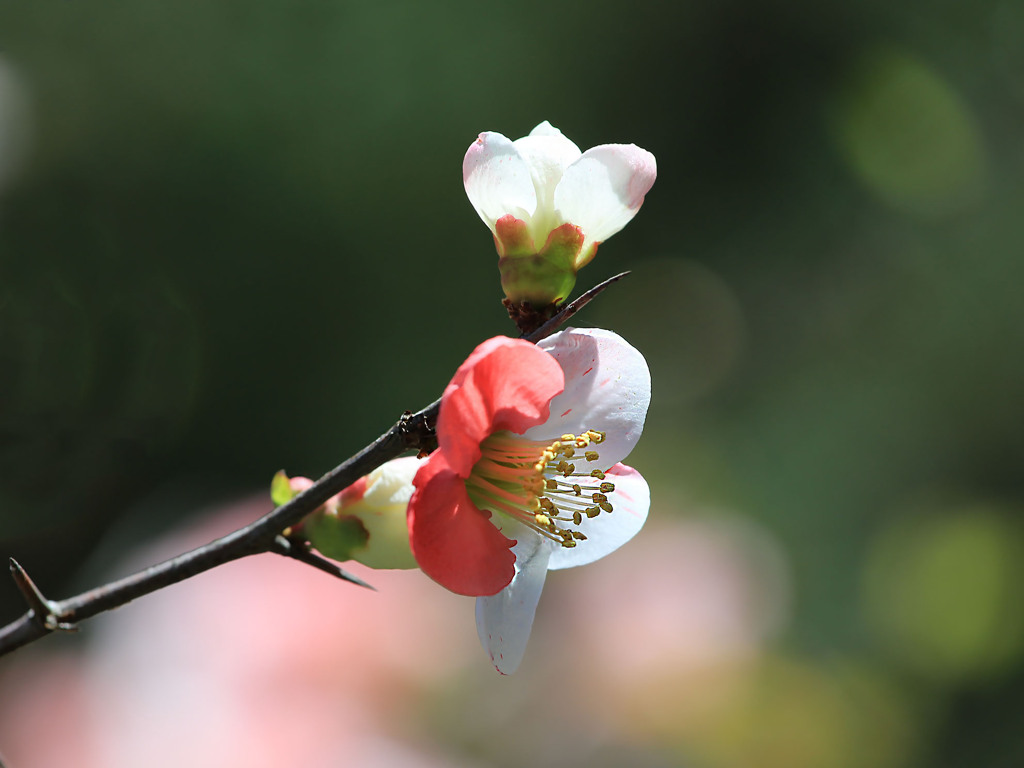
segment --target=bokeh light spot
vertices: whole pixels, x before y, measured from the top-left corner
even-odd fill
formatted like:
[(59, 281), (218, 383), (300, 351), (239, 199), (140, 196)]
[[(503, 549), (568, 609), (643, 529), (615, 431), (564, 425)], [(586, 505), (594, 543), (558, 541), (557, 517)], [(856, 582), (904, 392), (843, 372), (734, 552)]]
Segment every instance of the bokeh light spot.
[(707, 395), (717, 389), (733, 370), (742, 351), (745, 334), (744, 320), (739, 300), (731, 287), (714, 272), (692, 260), (666, 257), (646, 261), (629, 278), (629, 290), (609, 291), (594, 306), (596, 325), (615, 329), (647, 356), (652, 366), (652, 374), (657, 380), (657, 406), (681, 405)]
[(919, 515), (907, 516), (883, 532), (872, 547), (865, 576), (864, 603), (867, 621), (881, 642), (907, 666), (932, 679), (947, 683), (990, 676), (1021, 656), (1024, 646), (1024, 616), (1019, 609), (1020, 587), (1024, 582), (1024, 530), (999, 511), (979, 505), (926, 517)]
[(939, 214), (963, 208), (977, 199), (983, 189), (987, 165), (984, 148), (968, 106), (943, 79), (918, 59), (899, 51), (881, 50), (863, 55), (854, 65), (841, 92), (833, 118), (837, 141), (853, 173), (882, 200), (897, 208), (925, 214)]

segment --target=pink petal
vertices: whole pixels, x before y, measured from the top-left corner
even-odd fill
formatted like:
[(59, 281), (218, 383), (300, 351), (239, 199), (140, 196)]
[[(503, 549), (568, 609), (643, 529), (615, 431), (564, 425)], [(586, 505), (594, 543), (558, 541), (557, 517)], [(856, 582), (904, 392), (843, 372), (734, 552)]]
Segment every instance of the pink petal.
[(500, 133), (486, 132), (480, 134), (478, 138), (468, 149), (463, 162), (463, 177), (467, 196), (481, 218), (493, 231), (495, 222), (504, 215), (511, 214), (518, 218), (528, 220), (536, 210), (537, 200), (530, 168), (511, 141)]
[(447, 465), (443, 451), (435, 451), (416, 474), (413, 483), (416, 488), (408, 505), (408, 522), (412, 551), (421, 569), (431, 578), (452, 592), (471, 596), (492, 595), (503, 589), (513, 579), (515, 558), (510, 548), (517, 542), (507, 538), (490, 521), (490, 513), (478, 509), (469, 499), (463, 479)]
[(480, 443), (493, 432), (504, 430), (520, 433), (548, 418), (548, 407), (553, 397), (563, 390), (564, 382), (562, 369), (552, 357), (527, 341), (502, 337), (495, 337), (480, 344), (459, 368), (444, 393), (437, 425), (438, 442), (449, 466), (463, 478), (468, 477), (473, 466), (480, 458)]
[(583, 253), (592, 259), (591, 246), (602, 242), (623, 228), (635, 215), (656, 178), (656, 161), (652, 154), (634, 145), (608, 144), (589, 149), (566, 169), (554, 195), (554, 203), (563, 219), (581, 227), (588, 238)]
[(548, 567), (552, 569), (562, 569), (591, 563), (614, 551), (631, 539), (641, 530), (647, 518), (650, 505), (650, 493), (648, 485), (638, 471), (623, 464), (617, 464), (606, 473), (606, 480), (615, 484), (615, 490), (607, 495), (613, 506), (613, 513), (602, 512), (595, 518), (584, 517), (582, 523), (577, 529), (586, 535), (587, 539), (571, 549), (557, 547), (552, 554)]

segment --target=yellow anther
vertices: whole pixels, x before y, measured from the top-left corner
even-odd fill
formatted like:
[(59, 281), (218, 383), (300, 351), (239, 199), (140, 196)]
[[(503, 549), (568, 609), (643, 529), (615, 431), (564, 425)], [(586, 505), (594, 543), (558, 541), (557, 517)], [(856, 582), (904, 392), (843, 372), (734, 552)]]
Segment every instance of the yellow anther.
[[(484, 509), (509, 515), (523, 522), (548, 539), (569, 548), (588, 538), (579, 532), (585, 517), (590, 519), (613, 510), (607, 495), (615, 490), (615, 483), (605, 482), (606, 472), (599, 469), (582, 469), (578, 473), (575, 461), (597, 462), (599, 455), (596, 450), (587, 450), (595, 443), (605, 441), (605, 433), (595, 430), (590, 430), (578, 435), (568, 434), (549, 444), (524, 440), (520, 445), (518, 437), (510, 433), (496, 434), (480, 444), (484, 460), (478, 463), (467, 481), (467, 488), (474, 502)], [(565, 481), (570, 477), (597, 479), (578, 483)], [(584, 498), (592, 504), (587, 506)]]

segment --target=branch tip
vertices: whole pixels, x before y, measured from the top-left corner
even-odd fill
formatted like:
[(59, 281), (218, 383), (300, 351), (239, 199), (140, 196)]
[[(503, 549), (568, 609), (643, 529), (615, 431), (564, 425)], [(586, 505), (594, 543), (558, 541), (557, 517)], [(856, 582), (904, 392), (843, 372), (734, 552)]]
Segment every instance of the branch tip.
[(10, 556), (9, 561), (10, 571), (15, 584), (30, 608), (34, 618), (48, 631), (77, 631), (77, 627), (74, 623), (62, 622), (58, 605), (45, 597), (24, 569), (14, 558)]
[(9, 557), (10, 571), (15, 584), (30, 607), (41, 620), (48, 616), (52, 613), (52, 606), (15, 558)]
[(597, 296), (614, 283), (629, 275), (631, 271), (624, 271), (604, 280), (582, 294), (574, 300), (563, 306), (555, 315), (534, 331), (521, 337), (532, 342), (539, 341), (554, 333), (558, 328), (587, 305)]

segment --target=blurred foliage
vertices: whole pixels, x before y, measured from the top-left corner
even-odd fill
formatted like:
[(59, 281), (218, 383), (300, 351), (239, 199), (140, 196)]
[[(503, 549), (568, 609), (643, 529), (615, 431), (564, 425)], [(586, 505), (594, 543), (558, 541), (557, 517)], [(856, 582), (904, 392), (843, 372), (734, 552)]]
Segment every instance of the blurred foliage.
[[(126, 516), (144, 538), (220, 495), (266, 485), (276, 470), (316, 476), (371, 440), (401, 414), (431, 401), (475, 342), (513, 329), (503, 317), (491, 238), (464, 198), (458, 171), (465, 148), (482, 129), (518, 137), (546, 118), (582, 146), (633, 141), (658, 156), (660, 176), (637, 220), (603, 247), (581, 287), (622, 269), (635, 270), (580, 318), (619, 330), (649, 356), (655, 395), (647, 435), (631, 460), (651, 477), (655, 503), (663, 493), (748, 516), (777, 536), (793, 571), (796, 608), (784, 645), (800, 659), (766, 667), (721, 727), (753, 740), (651, 729), (652, 748), (696, 750), (706, 765), (1011, 765), (1024, 759), (1015, 713), (1024, 707), (1019, 520), (1024, 494), (1024, 224), (1023, 220), (1024, 10), (1008, 0), (973, 3), (703, 3), (525, 2), (514, 7), (404, 2), (61, 2), (0, 4), (0, 541), (55, 595), (86, 585), (73, 577), (106, 530)], [(756, 745), (793, 719), (819, 717), (802, 761)], [(813, 671), (816, 658), (857, 656), (866, 704), (844, 698), (837, 673)], [(877, 762), (833, 761), (835, 746), (877, 738), (886, 755)], [(0, 592), (3, 620), (23, 610), (10, 586)], [(904, 701), (927, 698), (927, 718)]]

